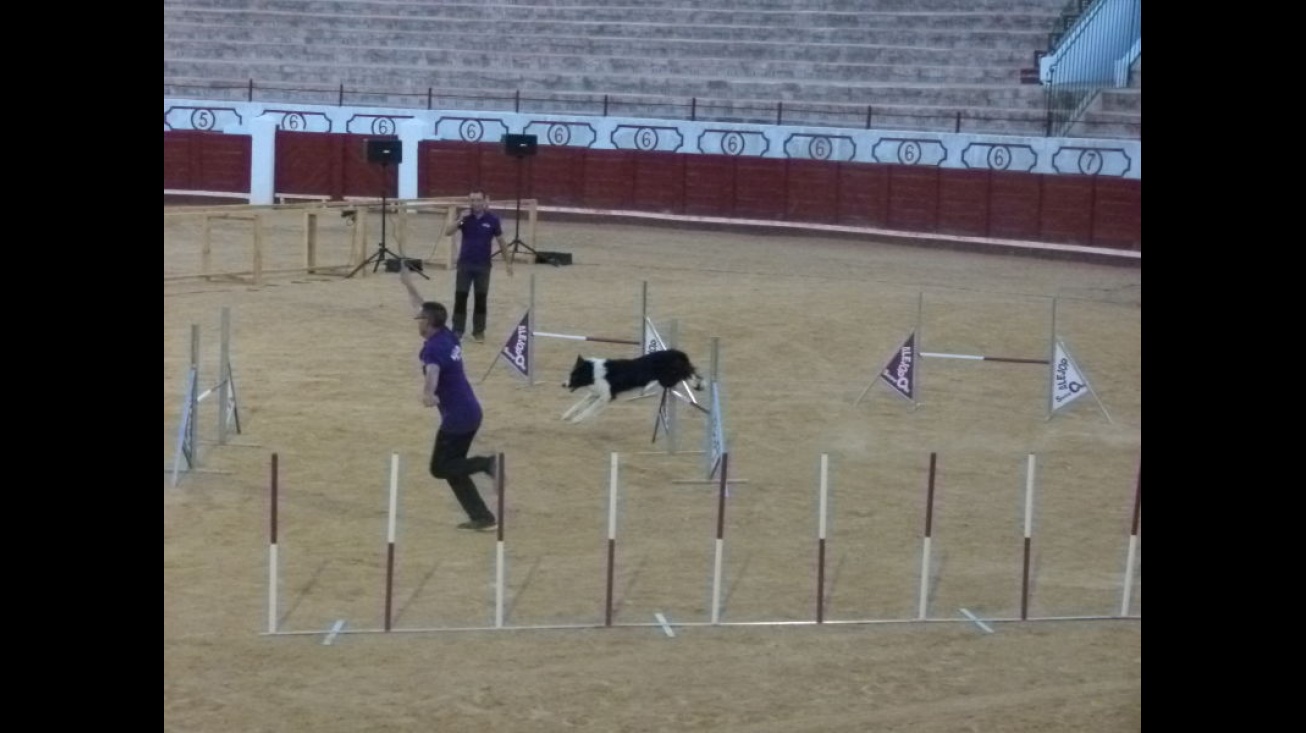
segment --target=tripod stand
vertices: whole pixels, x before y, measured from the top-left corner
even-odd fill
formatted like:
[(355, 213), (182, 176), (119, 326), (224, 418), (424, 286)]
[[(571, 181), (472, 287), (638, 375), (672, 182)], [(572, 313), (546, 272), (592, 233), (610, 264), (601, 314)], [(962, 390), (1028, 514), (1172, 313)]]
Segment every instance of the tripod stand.
[[(386, 241), (386, 229), (388, 205), (387, 196), (389, 186), (388, 165), (392, 162), (402, 162), (402, 147), (398, 140), (368, 140), (367, 145), (367, 157), (369, 162), (381, 164), (382, 178), (381, 211), (381, 241), (378, 245), (377, 251), (357, 265), (345, 278), (351, 278), (369, 264), (373, 265), (372, 272), (376, 272), (385, 263), (389, 272), (389, 258), (397, 259), (402, 268), (404, 259), (387, 248)], [(414, 266), (415, 271), (425, 279), (431, 279), (420, 269)]]
[[(509, 244), (509, 251), (504, 253), (505, 258), (510, 257), (515, 261), (516, 254), (523, 248), (538, 259), (539, 253), (520, 239), (521, 203), (523, 184), (524, 162), (525, 157), (533, 155), (537, 148), (537, 138), (533, 135), (517, 135), (509, 134), (504, 136), (503, 141), (506, 153), (517, 160), (517, 176), (514, 233), (514, 238)], [(555, 266), (559, 265), (554, 261)]]

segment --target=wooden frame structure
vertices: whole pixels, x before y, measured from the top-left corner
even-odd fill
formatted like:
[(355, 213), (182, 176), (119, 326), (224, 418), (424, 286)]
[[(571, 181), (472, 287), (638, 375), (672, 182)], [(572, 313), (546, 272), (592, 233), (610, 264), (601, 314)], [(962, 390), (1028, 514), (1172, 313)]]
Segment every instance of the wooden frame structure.
[[(285, 203), (266, 205), (193, 205), (165, 207), (164, 217), (196, 217), (203, 221), (199, 273), (164, 277), (165, 282), (199, 279), (228, 278), (248, 278), (256, 285), (263, 285), (263, 276), (274, 273), (345, 274), (367, 259), (372, 215), (380, 211), (382, 204), (379, 198), (359, 197), (330, 202), (323, 197), (288, 195), (280, 198), (310, 199), (305, 203)], [(424, 265), (440, 266), (447, 270), (455, 269), (459, 242), (443, 233), (466, 205), (466, 198), (460, 196), (423, 199), (388, 199), (386, 214), (395, 220), (395, 249), (401, 256), (410, 257), (403, 249), (409, 237), (409, 217), (426, 213), (443, 216), (443, 221), (430, 257), (421, 258)], [(302, 211), (303, 267), (268, 270), (263, 267), (265, 240), (264, 216), (269, 212)], [(212, 262), (212, 225), (215, 220), (252, 221), (250, 269), (215, 271)], [(345, 216), (351, 213), (354, 219), (348, 263), (322, 264), (318, 256), (318, 223), (321, 215)], [(525, 231), (528, 245), (535, 248), (539, 202), (535, 199), (522, 199), (522, 210), (527, 216)]]

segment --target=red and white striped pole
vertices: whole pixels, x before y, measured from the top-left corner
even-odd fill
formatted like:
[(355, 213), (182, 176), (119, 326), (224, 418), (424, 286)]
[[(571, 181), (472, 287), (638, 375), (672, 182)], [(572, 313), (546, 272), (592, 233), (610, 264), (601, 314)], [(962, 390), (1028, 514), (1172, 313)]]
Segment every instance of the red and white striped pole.
[(277, 604), (278, 582), (278, 456), (274, 451), (271, 455), (270, 478), (270, 507), (269, 514), (270, 520), (269, 571), (267, 617), (267, 633), (271, 634), (276, 632), (278, 621), (278, 608)]
[(505, 547), (505, 516), (504, 512), (505, 502), (504, 494), (505, 480), (504, 472), (505, 466), (505, 457), (503, 453), (499, 453), (493, 458), (496, 462), (495, 481), (497, 497), (497, 513), (496, 574), (495, 628), (502, 628), (504, 623), (505, 580), (506, 572)]
[(724, 522), (727, 486), (728, 466), (728, 453), (722, 453), (720, 467), (719, 495), (712, 592), (711, 623), (715, 626), (720, 620), (720, 607), (724, 538)]
[(384, 631), (389, 632), (392, 628), (392, 610), (395, 558), (395, 546), (399, 461), (399, 453), (392, 453), (390, 469), (389, 500), (387, 531), (387, 549), (384, 610)]
[(1022, 621), (1028, 619), (1028, 607), (1030, 592), (1030, 577), (1032, 542), (1033, 500), (1035, 465), (1035, 454), (1028, 454), (1026, 483), (1023, 546), (1023, 561), (1021, 595), (1021, 608), (1020, 617)]
[(918, 607), (918, 619), (925, 619), (927, 615), (928, 599), (928, 592), (930, 580), (930, 561), (932, 534), (932, 526), (934, 502), (937, 453), (931, 452), (930, 457), (924, 530), (921, 574)]
[(536, 337), (542, 337), (578, 341), (596, 342), (640, 346), (642, 342), (623, 339), (556, 333), (538, 331), (533, 331), (532, 335)]
[(1133, 514), (1128, 549), (1120, 615), (1127, 616), (1130, 609), (1132, 595), (1133, 577), (1139, 534), (1139, 528), (1141, 513), (1141, 458), (1136, 483)]
[(614, 586), (617, 508), (617, 495), (619, 458), (617, 453), (613, 451), (610, 455), (609, 489), (608, 496), (609, 505), (608, 510), (607, 557), (605, 603), (605, 627), (612, 627), (613, 621)]
[(821, 625), (824, 621), (825, 575), (826, 551), (828, 476), (829, 458), (828, 454), (821, 454), (820, 471), (818, 521), (817, 595), (816, 604), (816, 622)]
[(942, 358), (965, 360), (990, 361), (1006, 363), (1029, 364), (1041, 364), (1045, 365), (1050, 363), (1050, 359), (1026, 358), (965, 354), (944, 353), (932, 352), (921, 352), (921, 357)]

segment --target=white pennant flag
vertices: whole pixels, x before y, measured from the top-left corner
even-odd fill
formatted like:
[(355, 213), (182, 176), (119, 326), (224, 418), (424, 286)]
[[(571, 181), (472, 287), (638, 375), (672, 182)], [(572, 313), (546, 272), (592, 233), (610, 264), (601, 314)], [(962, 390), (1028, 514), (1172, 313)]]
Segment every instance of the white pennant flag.
[[(667, 346), (656, 329), (651, 319), (646, 317), (644, 322), (642, 352), (643, 356), (654, 352), (667, 350)], [(671, 391), (683, 401), (697, 405), (698, 401), (689, 385), (683, 381)], [(641, 394), (645, 397), (655, 394), (659, 388), (657, 385), (648, 385)]]
[(1051, 412), (1055, 412), (1069, 405), (1089, 391), (1090, 387), (1063, 343), (1059, 339), (1055, 345), (1052, 378), (1051, 403)]
[(667, 348), (650, 319), (646, 317), (644, 322), (643, 339), (643, 349), (642, 354), (646, 355), (653, 352), (665, 350)]

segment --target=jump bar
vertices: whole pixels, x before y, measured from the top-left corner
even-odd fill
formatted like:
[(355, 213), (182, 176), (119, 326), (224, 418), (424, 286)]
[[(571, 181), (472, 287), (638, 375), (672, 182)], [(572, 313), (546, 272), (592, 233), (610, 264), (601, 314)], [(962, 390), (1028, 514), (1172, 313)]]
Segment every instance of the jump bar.
[(585, 341), (611, 343), (640, 346), (641, 342), (632, 340), (618, 339), (553, 333), (538, 331), (532, 331), (533, 336), (541, 337), (556, 338), (579, 341)]
[(999, 357), (980, 355), (954, 354), (945, 353), (921, 352), (921, 357), (945, 358), (969, 360), (992, 361), (996, 362), (1015, 363), (1038, 364), (1046, 365), (1051, 362), (1047, 359), (1016, 358), (1010, 357)]

